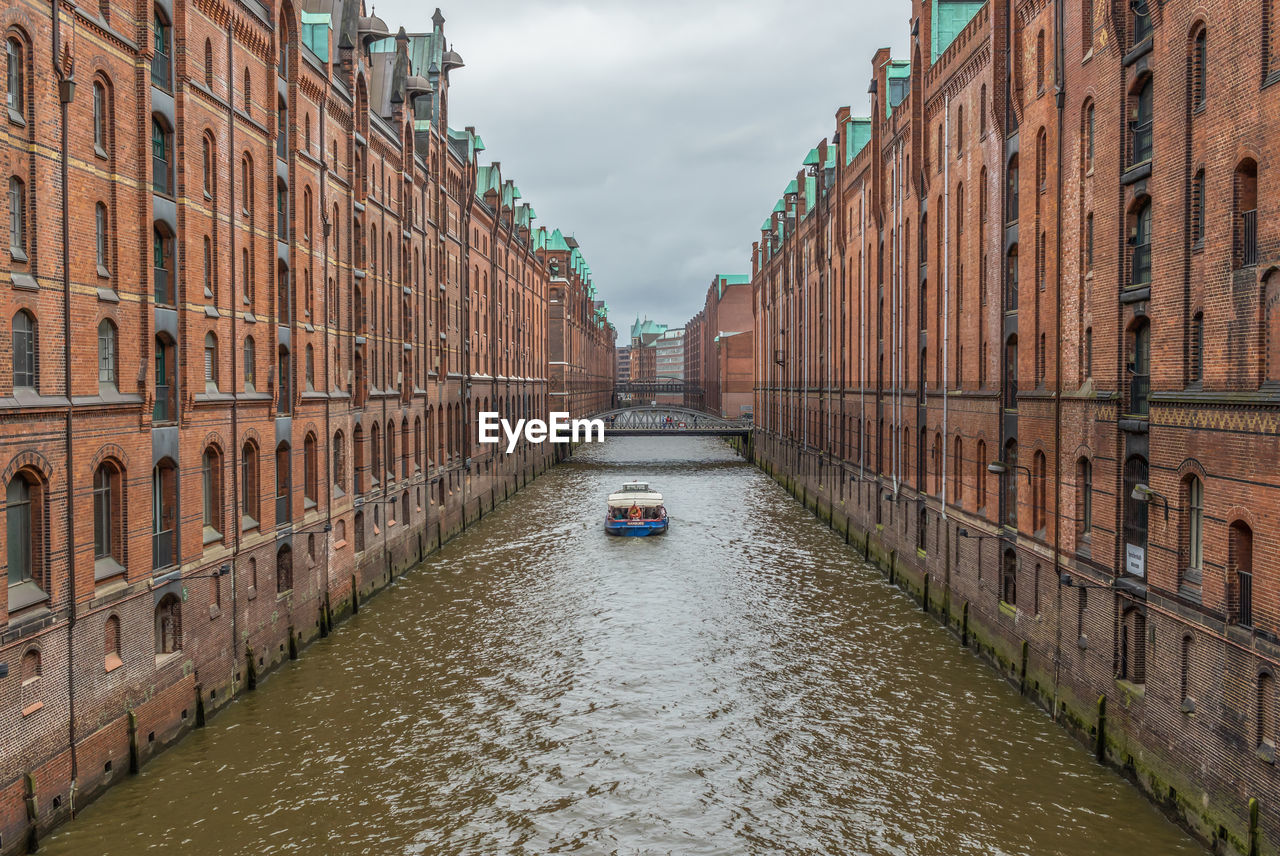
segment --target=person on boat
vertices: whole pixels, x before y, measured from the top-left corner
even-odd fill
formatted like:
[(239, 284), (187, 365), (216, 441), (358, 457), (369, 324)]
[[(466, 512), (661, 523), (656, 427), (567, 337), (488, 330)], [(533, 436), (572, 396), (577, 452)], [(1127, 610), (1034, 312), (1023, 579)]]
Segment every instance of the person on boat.
[(655, 515), (656, 519), (661, 520), (666, 519), (667, 513), (664, 506), (661, 505), (656, 508), (656, 513)]
[(642, 517), (642, 512), (639, 506), (633, 503), (630, 509), (629, 514), (630, 519), (635, 520), (640, 520)]

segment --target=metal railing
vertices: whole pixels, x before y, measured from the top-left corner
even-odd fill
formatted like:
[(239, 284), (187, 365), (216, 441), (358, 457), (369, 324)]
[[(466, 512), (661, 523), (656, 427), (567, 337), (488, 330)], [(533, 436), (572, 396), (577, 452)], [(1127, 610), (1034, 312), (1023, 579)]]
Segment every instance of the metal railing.
[(1152, 260), (1150, 243), (1135, 244), (1131, 251), (1130, 284), (1132, 286), (1150, 283), (1151, 277)]
[(1149, 407), (1150, 377), (1146, 374), (1133, 374), (1130, 378), (1129, 415), (1142, 416), (1148, 415)]
[(1132, 123), (1132, 146), (1130, 167), (1151, 160), (1153, 147), (1153, 122), (1149, 120), (1145, 123)]
[(168, 306), (174, 305), (173, 277), (169, 270), (163, 267), (154, 267), (153, 271), (154, 281), (153, 296), (156, 303)]
[(153, 569), (160, 569), (174, 565), (174, 529), (168, 529), (153, 533)]
[(151, 80), (153, 84), (167, 91), (172, 89), (172, 64), (170, 56), (166, 53), (157, 51), (153, 57), (151, 65)]
[(1242, 218), (1242, 236), (1243, 240), (1242, 253), (1242, 263), (1244, 267), (1255, 266), (1258, 262), (1257, 231), (1257, 210), (1243, 211)]
[(176, 389), (173, 385), (157, 383), (156, 388), (156, 394), (153, 411), (153, 423), (168, 423), (176, 421)]
[(1252, 610), (1252, 573), (1236, 570), (1237, 582), (1237, 594), (1236, 615), (1237, 623), (1243, 626), (1253, 627)]

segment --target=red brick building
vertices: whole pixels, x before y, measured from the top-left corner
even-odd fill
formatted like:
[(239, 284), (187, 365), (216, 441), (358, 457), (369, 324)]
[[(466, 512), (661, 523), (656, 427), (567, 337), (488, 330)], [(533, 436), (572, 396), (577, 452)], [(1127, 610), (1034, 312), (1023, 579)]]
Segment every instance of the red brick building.
[(750, 414), (753, 406), (753, 359), (754, 337), (753, 294), (750, 276), (717, 274), (708, 288), (703, 309), (686, 324), (685, 347), (686, 405), (733, 418)]
[[(497, 165), (479, 165), (480, 137), (448, 128), (448, 78), (463, 62), (447, 44), (438, 10), (427, 33), (395, 33), (350, 0), (308, 0), (301, 6), (159, 1), (142, 5), (104, 2), (89, 10), (16, 2), (3, 11), (8, 112), (0, 145), (9, 201), (0, 373), (8, 586), (0, 607), (0, 852), (14, 852), (241, 691), (380, 587), (549, 465), (551, 447), (526, 447), (509, 456), (474, 441), (477, 409), (541, 415), (570, 380), (549, 377), (549, 302), (557, 297), (532, 211)], [(589, 377), (612, 377), (613, 353), (598, 343), (603, 310), (558, 335)]]
[(550, 274), (549, 305), (547, 328), (550, 393), (549, 410), (569, 413), (573, 417), (583, 417), (608, 410), (611, 406), (617, 367), (616, 346), (616, 330), (608, 320), (606, 305), (597, 298), (589, 267), (575, 238), (565, 236), (557, 229), (549, 233), (541, 229), (537, 235), (536, 247)]
[(1276, 682), (1280, 651), (1280, 544), (1270, 523), (1280, 505), (1274, 462), (1280, 455), (1275, 389), (1280, 388), (1279, 235), (1263, 194), (1280, 110), (1280, 8), (1267, 4), (914, 1), (909, 58), (872, 57), (869, 118), (838, 110), (833, 135), (810, 151), (765, 223), (752, 255), (755, 317), (755, 457), (1037, 700), (1202, 837), (1231, 852), (1275, 853), (1280, 846), (1280, 782), (1274, 766), (1280, 719)]

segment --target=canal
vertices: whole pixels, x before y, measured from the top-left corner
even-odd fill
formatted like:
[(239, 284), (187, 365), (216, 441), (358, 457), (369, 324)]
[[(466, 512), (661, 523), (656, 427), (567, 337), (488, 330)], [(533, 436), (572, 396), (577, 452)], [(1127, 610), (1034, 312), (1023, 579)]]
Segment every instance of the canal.
[[(1204, 854), (1203, 850), (998, 677), (767, 477), (712, 438), (622, 438), (583, 448), (368, 603), (355, 616), (130, 780), (123, 782), (42, 843), (44, 854), (412, 854), (948, 854)], [(609, 539), (602, 531), (604, 495), (633, 476), (647, 478), (666, 495), (673, 528), (663, 538)]]

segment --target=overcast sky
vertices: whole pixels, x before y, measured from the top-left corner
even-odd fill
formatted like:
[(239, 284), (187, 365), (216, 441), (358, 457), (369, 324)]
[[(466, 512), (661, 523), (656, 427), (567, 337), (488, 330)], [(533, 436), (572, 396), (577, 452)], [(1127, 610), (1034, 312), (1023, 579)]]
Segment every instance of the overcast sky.
[[(905, 57), (910, 6), (907, 1), (792, 0), (763, 3), (752, 0), (607, 0), (583, 3), (546, 0), (447, 0), (445, 34), (467, 65), (451, 74), (450, 123), (457, 128), (474, 125), (486, 144), (482, 159), (498, 161), (539, 215), (536, 223), (576, 236), (624, 342), (637, 314), (679, 327), (701, 308), (714, 273), (749, 273), (750, 248), (761, 223), (811, 147), (834, 131), (834, 112), (844, 104), (865, 115), (873, 51), (884, 45)], [(393, 30), (428, 31), (433, 7), (406, 0), (381, 0), (374, 9)]]

